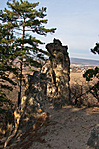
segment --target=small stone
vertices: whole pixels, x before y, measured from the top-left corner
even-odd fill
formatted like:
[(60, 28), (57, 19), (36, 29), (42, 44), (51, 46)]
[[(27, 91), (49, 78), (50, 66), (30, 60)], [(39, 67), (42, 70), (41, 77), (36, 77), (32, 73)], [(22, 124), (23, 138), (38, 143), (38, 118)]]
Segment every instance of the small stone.
[(97, 124), (93, 129), (91, 132), (90, 138), (88, 140), (87, 144), (89, 148), (89, 149), (93, 148), (98, 149), (99, 147), (99, 124)]

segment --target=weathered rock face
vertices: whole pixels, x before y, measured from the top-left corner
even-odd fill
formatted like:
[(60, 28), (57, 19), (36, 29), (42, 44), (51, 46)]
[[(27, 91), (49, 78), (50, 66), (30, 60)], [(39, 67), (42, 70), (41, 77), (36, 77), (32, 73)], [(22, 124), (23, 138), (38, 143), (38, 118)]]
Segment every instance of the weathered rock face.
[(47, 96), (48, 100), (52, 101), (53, 102), (55, 106), (59, 106), (60, 107), (65, 104), (70, 102), (70, 91), (69, 84), (70, 76), (69, 78), (70, 70), (70, 62), (67, 50), (69, 48), (66, 46), (62, 46), (62, 43), (58, 40), (54, 39), (53, 43), (50, 43), (46, 45), (46, 48), (50, 54), (50, 56), (49, 60), (47, 60), (46, 64), (42, 67), (41, 72), (41, 74), (45, 74), (47, 79), (46, 82), (46, 90), (45, 92)]
[(54, 107), (56, 108), (60, 108), (64, 105), (70, 102), (70, 89), (69, 84), (70, 76), (69, 78), (70, 70), (70, 62), (67, 50), (69, 48), (66, 46), (62, 46), (62, 43), (58, 40), (54, 39), (53, 43), (50, 43), (46, 45), (46, 48), (50, 54), (50, 55), (49, 59), (48, 59), (43, 67), (42, 67), (40, 72), (34, 72), (33, 76), (29, 76), (27, 82), (27, 86), (26, 95), (33, 93), (34, 98), (39, 102), (41, 103), (45, 101), (53, 102)]
[(70, 64), (69, 57), (67, 51), (67, 46), (62, 46), (62, 43), (58, 40), (54, 39), (53, 43), (47, 44), (46, 47), (49, 53), (50, 53), (50, 57), (45, 64), (41, 69), (41, 71), (35, 71), (33, 74), (33, 75), (28, 76), (27, 80), (26, 81), (26, 88), (25, 95), (22, 99), (21, 103), (19, 107), (14, 113), (14, 121), (15, 125), (13, 129), (12, 127), (12, 133), (8, 138), (4, 145), (5, 147), (9, 144), (15, 140), (20, 139), (23, 134), (30, 128), (35, 125), (37, 121), (42, 115), (46, 117), (47, 118), (48, 117), (48, 113), (44, 113), (44, 104), (47, 100), (47, 102), (52, 102), (54, 107), (58, 109), (60, 108), (64, 105), (70, 102), (70, 94), (69, 83), (70, 77), (69, 79), (70, 68)]

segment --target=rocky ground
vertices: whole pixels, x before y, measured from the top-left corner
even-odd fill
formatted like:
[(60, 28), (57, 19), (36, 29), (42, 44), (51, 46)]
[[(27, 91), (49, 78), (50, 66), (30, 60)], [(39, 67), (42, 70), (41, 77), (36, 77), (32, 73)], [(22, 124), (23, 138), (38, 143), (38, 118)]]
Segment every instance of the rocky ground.
[[(63, 107), (64, 108), (59, 110), (55, 110), (54, 111), (53, 106), (46, 105), (46, 107), (45, 111), (49, 113), (49, 119), (45, 122), (41, 124), (34, 132), (32, 128), (27, 131), (21, 138), (21, 140), (19, 140), (7, 148), (8, 149), (32, 149), (86, 149), (87, 147), (87, 142), (90, 135), (91, 130), (95, 127), (96, 124), (99, 124), (99, 108), (96, 107), (92, 108), (78, 108), (69, 106)], [(1, 146), (0, 146), (2, 149), (2, 144), (4, 140), (1, 141)]]

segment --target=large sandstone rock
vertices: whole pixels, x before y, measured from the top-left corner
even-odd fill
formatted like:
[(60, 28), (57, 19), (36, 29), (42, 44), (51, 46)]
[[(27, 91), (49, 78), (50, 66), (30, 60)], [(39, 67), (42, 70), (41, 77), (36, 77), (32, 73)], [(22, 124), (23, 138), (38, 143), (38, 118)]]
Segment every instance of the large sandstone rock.
[(69, 48), (66, 46), (62, 46), (62, 43), (58, 40), (54, 39), (53, 43), (50, 43), (46, 45), (46, 48), (50, 54), (50, 56), (49, 60), (47, 60), (46, 64), (42, 67), (41, 72), (41, 73), (46, 74), (47, 81), (46, 82), (46, 93), (48, 100), (52, 101), (55, 107), (60, 107), (66, 104), (66, 103), (70, 103), (70, 89), (69, 85), (70, 77), (69, 78), (70, 70), (70, 62), (67, 50)]
[(6, 141), (4, 147), (12, 143), (16, 140), (20, 140), (22, 135), (31, 128), (34, 128), (35, 124), (39, 121), (37, 120), (42, 118), (39, 117), (47, 117), (45, 118), (44, 118), (44, 122), (47, 118), (49, 114), (44, 112), (45, 105), (43, 105), (47, 102), (52, 102), (53, 106), (57, 109), (62, 108), (63, 105), (70, 103), (70, 92), (69, 83), (70, 77), (69, 79), (70, 67), (70, 63), (68, 54), (67, 49), (68, 49), (67, 46), (62, 46), (62, 43), (58, 40), (54, 39), (53, 43), (47, 44), (46, 47), (49, 53), (50, 53), (50, 57), (40, 71), (35, 71), (33, 74), (33, 75), (28, 76), (26, 80), (26, 87), (25, 94), (22, 99), (21, 102), (20, 106), (14, 111), (14, 120), (15, 124), (13, 129), (12, 127), (12, 132), (9, 134), (11, 134)]
[(30, 94), (30, 92), (32, 93), (36, 100), (42, 104), (44, 104), (45, 101), (52, 102), (54, 107), (56, 108), (60, 108), (66, 104), (70, 103), (70, 89), (69, 85), (70, 77), (70, 62), (67, 50), (69, 48), (66, 46), (62, 46), (62, 43), (58, 40), (54, 39), (53, 43), (50, 43), (46, 45), (46, 48), (50, 54), (50, 56), (49, 58), (43, 66), (40, 72), (34, 72), (33, 76), (29, 76), (27, 80), (27, 86), (26, 95)]

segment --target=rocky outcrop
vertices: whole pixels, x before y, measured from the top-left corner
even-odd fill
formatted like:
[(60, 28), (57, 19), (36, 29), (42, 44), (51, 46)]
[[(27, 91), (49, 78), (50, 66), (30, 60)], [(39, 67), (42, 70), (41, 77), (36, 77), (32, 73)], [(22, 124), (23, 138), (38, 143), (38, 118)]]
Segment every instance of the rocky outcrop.
[(88, 145), (87, 149), (99, 149), (99, 124), (97, 124), (93, 129), (91, 132), (90, 138), (88, 140), (87, 145)]
[(70, 62), (67, 50), (68, 50), (68, 47), (66, 46), (62, 46), (62, 43), (58, 40), (54, 39), (53, 43), (50, 43), (46, 45), (46, 48), (50, 54), (50, 56), (49, 58), (41, 69), (41, 71), (39, 72), (34, 72), (33, 76), (29, 76), (27, 80), (27, 89), (25, 93), (27, 95), (31, 93), (29, 92), (33, 93), (34, 98), (39, 102), (41, 103), (41, 104), (45, 102), (45, 101), (52, 102), (54, 107), (56, 108), (60, 108), (66, 104), (70, 103), (70, 89), (69, 85), (70, 77), (69, 78), (70, 70)]
[(48, 44), (47, 43), (46, 48), (50, 54), (50, 56), (43, 67), (42, 67), (40, 71), (35, 71), (33, 74), (33, 75), (28, 76), (26, 80), (26, 87), (25, 96), (22, 98), (20, 106), (15, 110), (14, 115), (14, 119), (15, 125), (13, 129), (12, 127), (12, 133), (8, 138), (5, 143), (4, 147), (5, 147), (10, 144), (16, 140), (20, 140), (22, 135), (29, 129), (34, 127), (40, 118), (40, 117), (44, 116), (46, 117), (44, 121), (48, 118), (49, 114), (45, 112), (44, 113), (45, 103), (47, 102), (51, 102), (55, 108), (56, 109), (62, 108), (65, 104), (70, 103), (70, 92), (69, 83), (70, 77), (69, 79), (70, 67), (70, 63), (68, 54), (67, 49), (68, 49), (67, 46), (62, 46), (62, 43), (58, 40), (54, 39), (53, 43)]
[(58, 40), (54, 39), (53, 43), (50, 43), (46, 45), (46, 48), (50, 54), (50, 56), (49, 60), (47, 60), (46, 64), (42, 67), (41, 72), (41, 73), (46, 74), (47, 81), (46, 82), (46, 90), (45, 92), (47, 96), (48, 100), (53, 102), (54, 106), (60, 108), (67, 103), (70, 103), (70, 90), (69, 86), (70, 76), (69, 78), (70, 70), (70, 62), (67, 50), (69, 48), (66, 46), (62, 46), (62, 43)]

